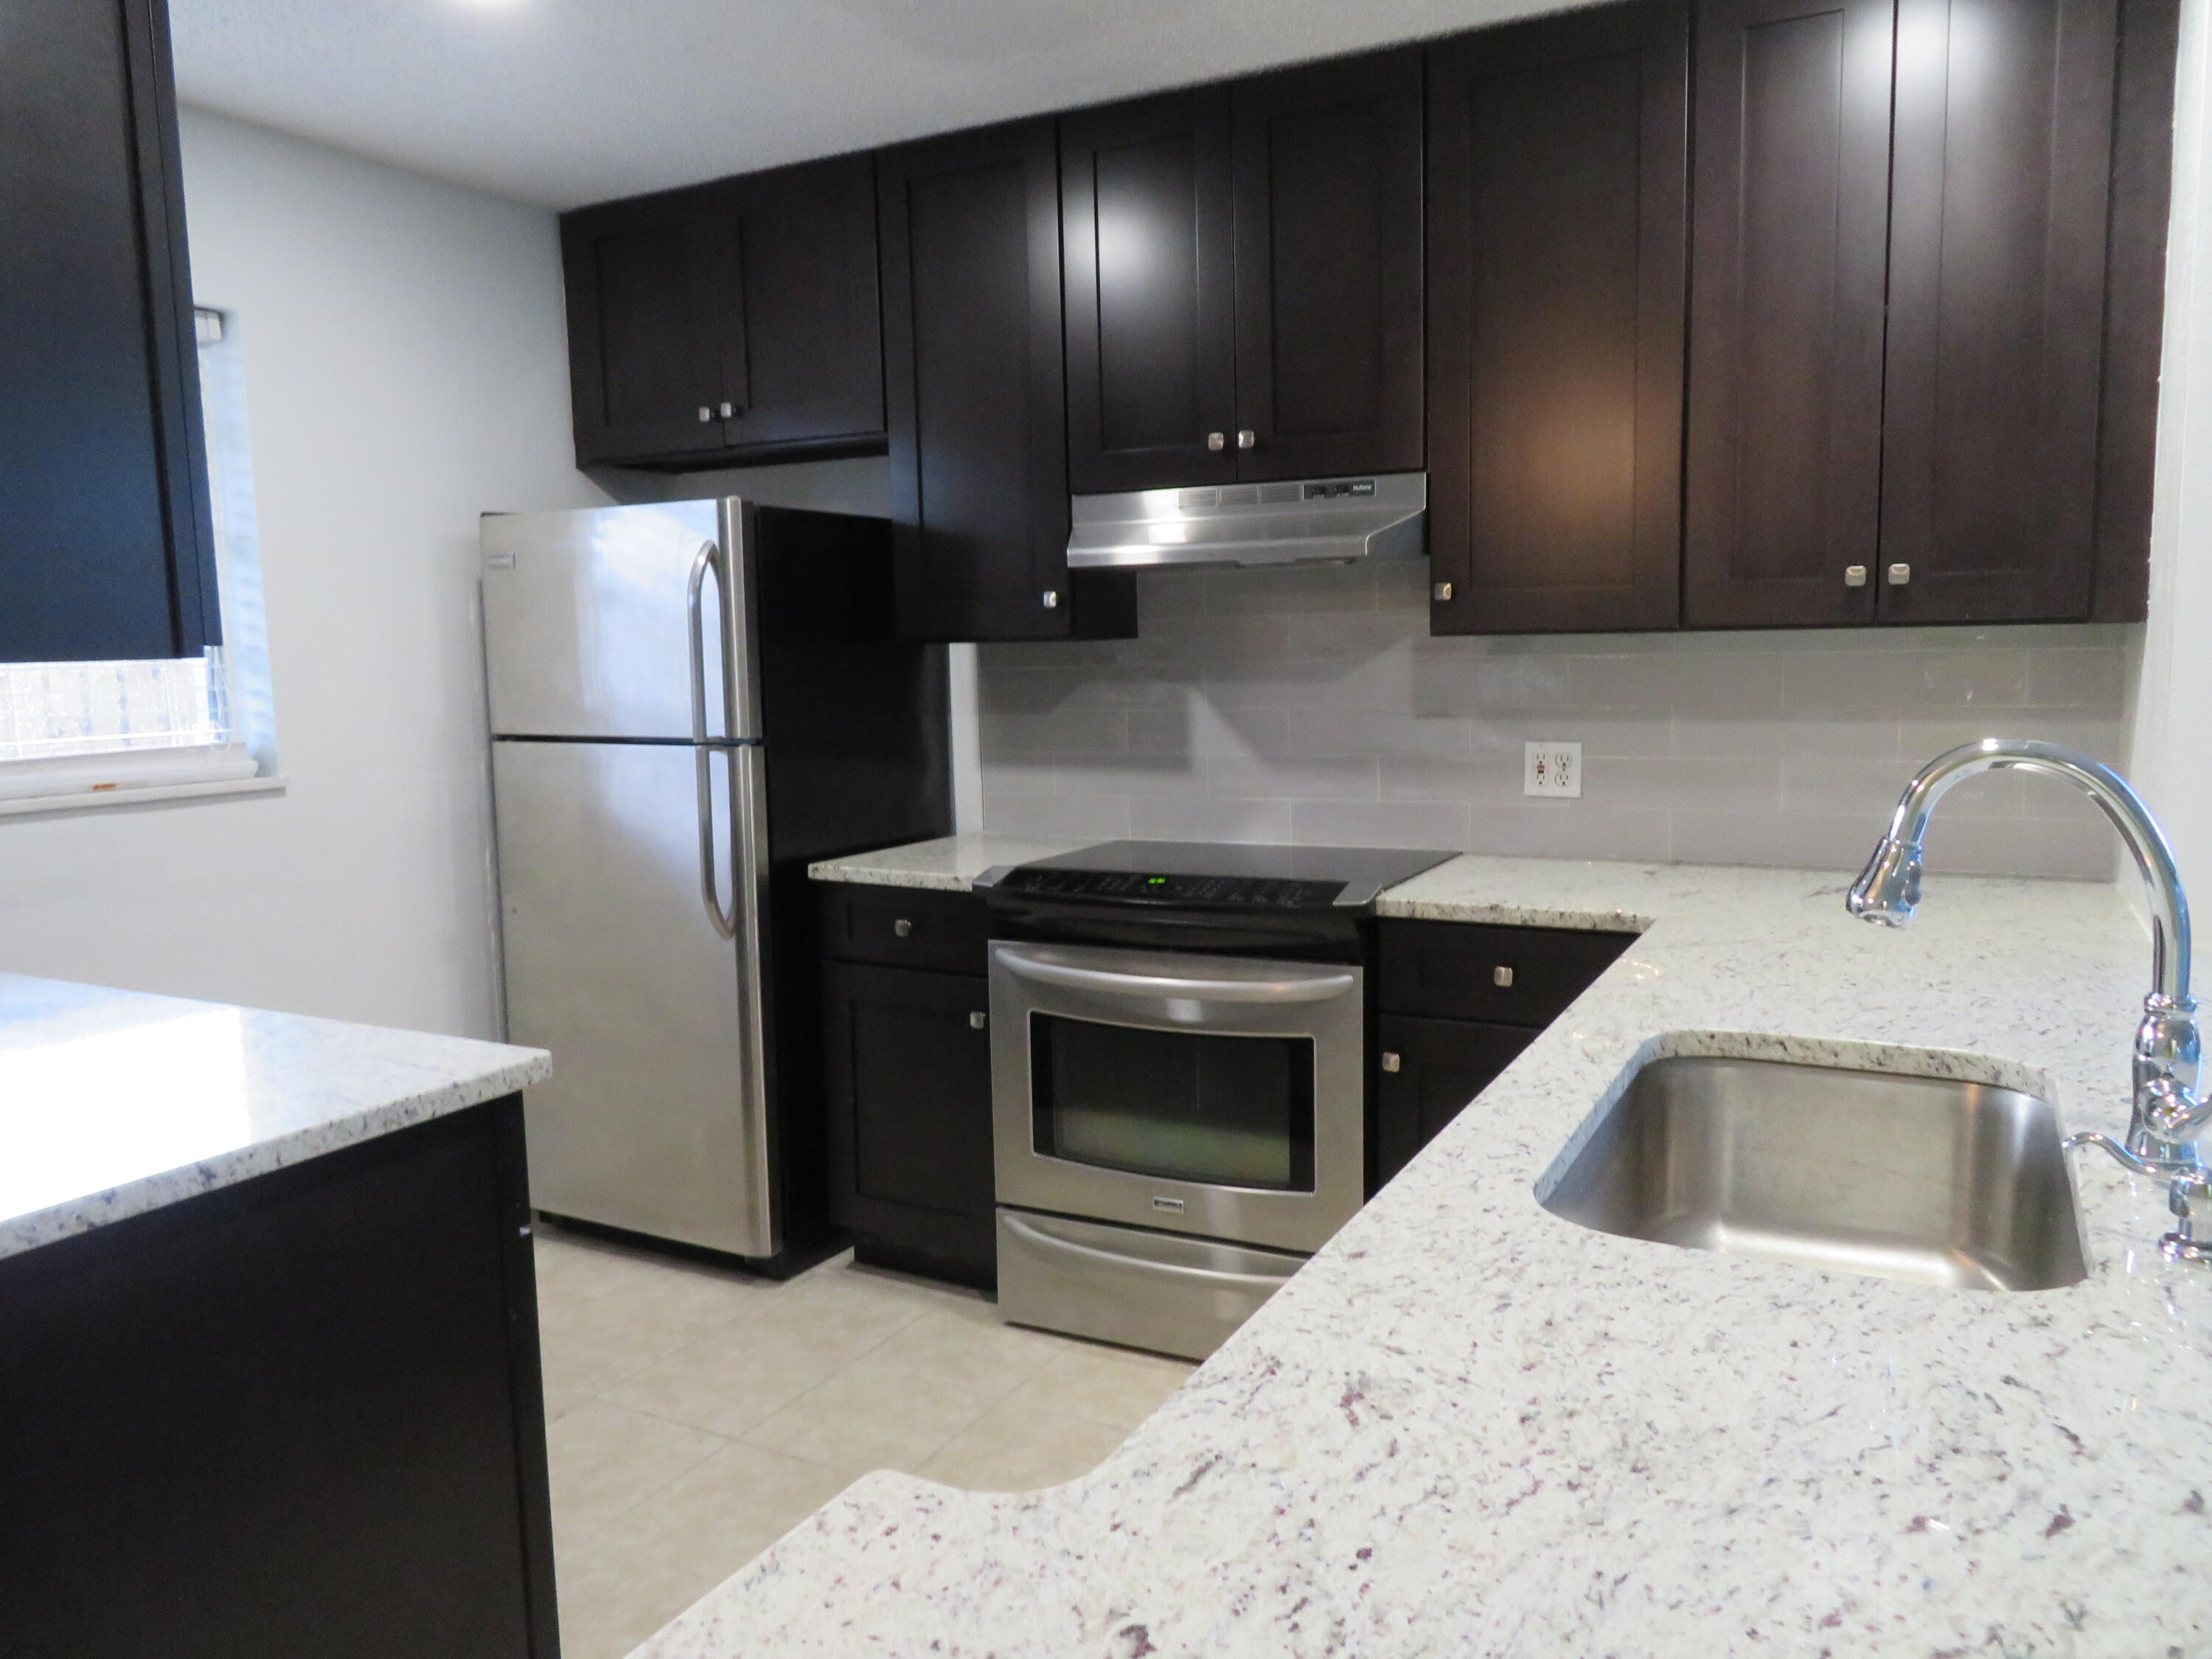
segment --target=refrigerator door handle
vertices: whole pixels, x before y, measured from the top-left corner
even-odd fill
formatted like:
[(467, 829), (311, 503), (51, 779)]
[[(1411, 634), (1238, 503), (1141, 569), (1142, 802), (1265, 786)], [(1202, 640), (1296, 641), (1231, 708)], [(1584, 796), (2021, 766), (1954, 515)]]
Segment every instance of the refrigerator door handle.
[[(702, 900), (717, 934), (727, 941), (737, 938), (738, 915), (744, 906), (742, 894), (733, 891), (730, 908), (725, 910), (718, 888), (714, 836), (711, 747), (708, 729), (702, 596), (703, 581), (711, 567), (716, 575), (718, 611), (727, 610), (727, 581), (716, 543), (704, 542), (693, 560), (687, 586), (687, 607), (691, 681), (691, 706)], [(735, 847), (742, 832), (736, 813), (739, 793), (735, 755), (731, 757), (732, 836)], [(726, 681), (730, 665), (724, 653), (724, 673)]]

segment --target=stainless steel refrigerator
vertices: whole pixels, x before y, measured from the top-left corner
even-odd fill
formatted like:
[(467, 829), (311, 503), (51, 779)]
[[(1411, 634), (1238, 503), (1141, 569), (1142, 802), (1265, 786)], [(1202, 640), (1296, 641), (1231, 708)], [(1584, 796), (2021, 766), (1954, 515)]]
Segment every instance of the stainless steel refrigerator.
[(525, 1097), (532, 1203), (557, 1216), (754, 1259), (769, 1272), (796, 1270), (830, 1244), (815, 909), (805, 869), (812, 860), (949, 832), (950, 793), (943, 650), (895, 639), (887, 522), (721, 500), (483, 519), (483, 581), (507, 1025), (511, 1040), (550, 1049), (556, 1074)]

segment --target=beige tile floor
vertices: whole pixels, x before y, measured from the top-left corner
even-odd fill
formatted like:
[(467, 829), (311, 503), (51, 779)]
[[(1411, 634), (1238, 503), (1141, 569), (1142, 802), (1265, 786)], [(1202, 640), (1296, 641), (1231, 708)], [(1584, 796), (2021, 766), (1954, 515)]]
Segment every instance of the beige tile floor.
[(968, 1489), (1029, 1490), (1068, 1480), (1091, 1468), (1178, 1386), (1192, 1368), (1180, 1362), (1006, 1326), (983, 1296), (858, 1266), (842, 1255), (785, 1285), (628, 1249), (546, 1224), (536, 1239), (559, 1603), (566, 1659), (617, 1659), (865, 1472), (893, 1468)]

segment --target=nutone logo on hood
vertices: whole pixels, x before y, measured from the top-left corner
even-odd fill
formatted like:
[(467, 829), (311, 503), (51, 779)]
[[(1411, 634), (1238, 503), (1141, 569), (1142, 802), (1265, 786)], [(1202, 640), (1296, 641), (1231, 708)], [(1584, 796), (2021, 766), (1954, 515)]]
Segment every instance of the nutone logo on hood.
[(1425, 471), (1074, 496), (1067, 562), (1071, 568), (1240, 567), (1341, 563), (1424, 556), (1427, 488)]

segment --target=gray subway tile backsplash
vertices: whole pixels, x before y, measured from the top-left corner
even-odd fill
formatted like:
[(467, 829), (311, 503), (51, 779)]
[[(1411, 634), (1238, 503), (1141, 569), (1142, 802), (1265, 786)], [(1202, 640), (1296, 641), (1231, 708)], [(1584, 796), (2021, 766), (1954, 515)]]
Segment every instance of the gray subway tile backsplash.
[[(1428, 636), (1425, 564), (1358, 569), (1148, 573), (1139, 577), (1140, 638), (1111, 644), (985, 646), (978, 653), (984, 828), (1007, 833), (1447, 847), (1499, 854), (1852, 868), (1863, 858), (1913, 768), (1944, 748), (1987, 734), (2047, 738), (2124, 763), (2130, 632), (2125, 627), (2082, 626), (1437, 639)], [(1936, 869), (2104, 878), (2115, 868), (2112, 836), (2089, 805), (2050, 781), (2014, 775), (1962, 785), (1928, 842)], [(1521, 745), (1530, 738), (1582, 742), (1587, 777), (1581, 800), (1533, 800), (1521, 794)]]

